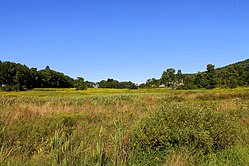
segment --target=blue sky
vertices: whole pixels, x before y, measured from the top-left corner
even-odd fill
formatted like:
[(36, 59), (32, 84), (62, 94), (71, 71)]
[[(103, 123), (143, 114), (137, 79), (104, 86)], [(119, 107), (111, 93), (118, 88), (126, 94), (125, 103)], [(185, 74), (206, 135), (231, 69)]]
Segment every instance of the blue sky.
[(53, 69), (64, 73), (72, 77), (83, 76), (86, 80), (99, 81), (103, 79), (112, 78), (122, 81), (129, 80), (138, 83), (144, 82), (149, 78), (155, 77), (159, 78), (164, 70), (171, 67), (181, 70), (185, 73), (192, 73), (205, 70), (207, 64), (212, 63), (218, 67), (249, 58), (249, 0), (243, 0), (0, 0), (0, 60), (17, 62), (41, 69), (48, 65)]

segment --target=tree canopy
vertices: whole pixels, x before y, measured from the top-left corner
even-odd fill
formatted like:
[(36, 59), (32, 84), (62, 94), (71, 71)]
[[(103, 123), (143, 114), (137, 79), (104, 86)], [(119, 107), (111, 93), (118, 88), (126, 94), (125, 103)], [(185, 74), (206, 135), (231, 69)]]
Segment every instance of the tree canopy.
[(96, 82), (85, 81), (83, 77), (78, 77), (76, 80), (60, 72), (53, 70), (47, 65), (44, 70), (38, 70), (35, 68), (30, 68), (25, 65), (18, 63), (11, 62), (7, 61), (0, 61), (0, 90), (10, 91), (15, 90), (17, 91), (22, 90), (28, 90), (34, 88), (70, 88), (74, 87), (78, 90), (84, 90), (84, 89), (97, 87), (102, 88), (114, 88), (121, 89), (126, 88), (130, 89), (145, 88), (154, 88), (163, 87), (175, 89), (190, 89), (201, 88), (212, 89), (217, 87), (226, 88), (234, 88), (238, 87), (249, 86), (249, 59), (241, 62), (235, 63), (224, 67), (215, 69), (215, 65), (211, 64), (207, 65), (206, 71), (202, 72), (198, 72), (194, 74), (183, 74), (181, 70), (177, 70), (173, 68), (169, 68), (164, 71), (163, 72), (160, 79), (153, 78), (147, 79), (146, 83), (141, 84), (138, 86), (134, 83), (130, 81), (126, 81), (120, 82), (111, 78), (95, 83)]
[(113, 80), (115, 79), (108, 78), (107, 80), (103, 80), (97, 83), (98, 87), (101, 88), (109, 88), (124, 89), (137, 89), (137, 88), (136, 84), (130, 81), (119, 82), (118, 80)]
[(24, 65), (17, 63), (7, 61), (5, 62), (1, 62), (0, 65), (0, 88), (3, 90), (7, 91), (16, 90), (16, 91), (23, 90), (28, 90), (34, 88), (69, 88), (74, 87), (74, 82), (78, 79), (74, 80), (74, 79), (59, 72), (52, 70), (48, 66), (43, 70), (39, 70), (39, 71), (35, 68), (29, 68), (25, 65)]

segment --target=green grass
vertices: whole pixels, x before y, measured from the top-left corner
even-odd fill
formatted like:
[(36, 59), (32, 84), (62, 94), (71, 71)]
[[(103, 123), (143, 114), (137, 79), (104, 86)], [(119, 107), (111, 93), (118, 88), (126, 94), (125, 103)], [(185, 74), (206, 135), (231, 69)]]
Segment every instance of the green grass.
[(249, 133), (249, 88), (238, 88), (236, 89), (192, 90), (148, 89), (129, 90), (125, 89), (89, 89), (85, 91), (77, 91), (73, 89), (36, 89), (24, 92), (0, 92), (0, 165), (249, 165), (249, 141), (247, 137)]

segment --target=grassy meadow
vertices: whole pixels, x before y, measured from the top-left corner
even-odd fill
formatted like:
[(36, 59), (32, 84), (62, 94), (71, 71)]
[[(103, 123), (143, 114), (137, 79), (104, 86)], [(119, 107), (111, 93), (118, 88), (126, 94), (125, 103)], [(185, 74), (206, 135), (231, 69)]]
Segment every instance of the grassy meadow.
[(90, 89), (83, 91), (77, 91), (73, 89), (35, 89), (31, 91), (19, 92), (0, 92), (0, 165), (80, 165), (84, 166), (93, 165), (113, 165), (117, 166), (126, 165), (182, 165), (249, 165), (249, 88), (236, 88), (238, 89), (190, 90), (146, 89), (131, 90), (125, 89)]

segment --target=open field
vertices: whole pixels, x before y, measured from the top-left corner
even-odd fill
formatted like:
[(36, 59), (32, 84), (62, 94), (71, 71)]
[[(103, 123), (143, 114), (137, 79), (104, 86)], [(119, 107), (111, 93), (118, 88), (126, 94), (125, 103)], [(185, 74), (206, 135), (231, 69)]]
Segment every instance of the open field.
[(89, 89), (85, 91), (77, 91), (73, 89), (36, 89), (24, 92), (0, 92), (0, 165), (249, 165), (249, 88), (197, 90), (180, 91), (165, 89), (141, 89), (137, 90), (97, 89)]

